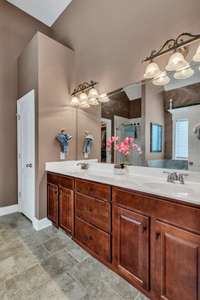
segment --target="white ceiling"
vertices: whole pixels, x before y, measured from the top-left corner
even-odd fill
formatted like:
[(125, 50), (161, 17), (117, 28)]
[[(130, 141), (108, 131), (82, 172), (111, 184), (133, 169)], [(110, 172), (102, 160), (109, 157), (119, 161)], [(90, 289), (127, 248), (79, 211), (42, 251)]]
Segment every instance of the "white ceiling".
[(73, 0), (7, 0), (7, 1), (16, 6), (25, 12), (39, 20), (45, 24), (51, 27), (53, 24), (58, 18), (70, 3)]

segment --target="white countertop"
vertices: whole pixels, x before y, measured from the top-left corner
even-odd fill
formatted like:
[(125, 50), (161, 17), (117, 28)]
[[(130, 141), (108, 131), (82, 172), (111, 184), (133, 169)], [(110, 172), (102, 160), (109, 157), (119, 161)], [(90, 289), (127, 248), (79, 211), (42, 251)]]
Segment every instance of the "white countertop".
[[(177, 171), (182, 173), (186, 173), (189, 175), (185, 179), (185, 183), (184, 185), (176, 183), (175, 184), (167, 182), (167, 174), (162, 173), (167, 169), (160, 169), (141, 167), (128, 167), (125, 175), (118, 175), (114, 174), (114, 169), (112, 164), (97, 163), (97, 160), (88, 160), (89, 166), (89, 170), (81, 170), (80, 166), (77, 166), (78, 161), (52, 162), (47, 162), (44, 170), (55, 173), (92, 181), (129, 189), (165, 197), (186, 202), (191, 204), (200, 205), (200, 173), (195, 172)], [(173, 169), (168, 171), (173, 172)]]

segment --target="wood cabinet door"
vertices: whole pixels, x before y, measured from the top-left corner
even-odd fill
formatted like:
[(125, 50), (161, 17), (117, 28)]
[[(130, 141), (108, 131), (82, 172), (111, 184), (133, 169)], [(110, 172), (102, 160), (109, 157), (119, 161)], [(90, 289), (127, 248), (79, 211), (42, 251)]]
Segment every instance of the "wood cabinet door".
[(68, 189), (64, 187), (60, 186), (59, 189), (59, 226), (69, 233), (72, 234), (73, 226), (74, 204), (73, 190)]
[(54, 184), (50, 183), (48, 183), (47, 186), (47, 213), (48, 219), (50, 219), (54, 224), (54, 225), (58, 227), (58, 186)]
[(131, 282), (141, 286), (148, 291), (149, 288), (149, 251), (150, 245), (149, 222), (149, 217), (115, 206), (113, 208), (113, 263), (120, 273)]
[(155, 242), (154, 246), (155, 256), (155, 281), (156, 299), (169, 300), (200, 300), (200, 236), (164, 223), (156, 221), (155, 228)]

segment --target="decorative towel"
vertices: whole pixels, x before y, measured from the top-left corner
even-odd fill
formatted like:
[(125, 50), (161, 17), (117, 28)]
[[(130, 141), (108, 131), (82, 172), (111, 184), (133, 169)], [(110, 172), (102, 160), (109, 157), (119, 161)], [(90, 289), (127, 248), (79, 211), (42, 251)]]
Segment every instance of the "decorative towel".
[(91, 153), (93, 143), (94, 139), (95, 138), (91, 135), (89, 134), (87, 134), (84, 139), (83, 148), (83, 150), (84, 158), (88, 158), (90, 153)]
[(56, 137), (56, 138), (60, 144), (61, 148), (61, 152), (66, 154), (68, 151), (69, 147), (69, 143), (72, 138), (72, 136), (70, 134), (62, 132), (60, 132)]

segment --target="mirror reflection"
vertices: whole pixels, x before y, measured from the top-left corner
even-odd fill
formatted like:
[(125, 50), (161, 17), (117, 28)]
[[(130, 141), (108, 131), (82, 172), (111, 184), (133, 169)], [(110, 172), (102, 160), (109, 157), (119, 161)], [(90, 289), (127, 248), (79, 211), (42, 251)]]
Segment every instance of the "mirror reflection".
[(154, 167), (159, 168), (178, 169), (196, 171), (200, 171), (200, 74), (199, 65), (193, 66), (194, 73), (192, 77), (182, 80), (176, 79), (172, 76), (170, 82), (164, 86), (158, 86), (153, 84), (151, 80), (132, 84), (114, 91), (109, 94), (110, 101), (101, 105), (101, 161), (105, 162), (120, 163), (124, 162), (124, 155), (115, 149), (111, 149), (108, 143), (113, 135), (123, 142), (127, 137), (132, 137), (137, 145), (141, 148), (141, 152), (135, 151), (131, 151), (126, 157), (126, 163), (132, 165)]

